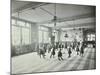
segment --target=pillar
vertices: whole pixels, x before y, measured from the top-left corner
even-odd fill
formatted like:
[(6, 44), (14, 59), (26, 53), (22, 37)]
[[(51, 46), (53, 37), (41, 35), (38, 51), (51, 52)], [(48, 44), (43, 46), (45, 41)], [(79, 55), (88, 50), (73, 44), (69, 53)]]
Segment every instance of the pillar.
[(36, 51), (37, 50), (37, 46), (39, 42), (39, 35), (38, 31), (39, 33), (38, 26), (39, 25), (33, 24), (31, 26), (31, 47), (33, 51)]

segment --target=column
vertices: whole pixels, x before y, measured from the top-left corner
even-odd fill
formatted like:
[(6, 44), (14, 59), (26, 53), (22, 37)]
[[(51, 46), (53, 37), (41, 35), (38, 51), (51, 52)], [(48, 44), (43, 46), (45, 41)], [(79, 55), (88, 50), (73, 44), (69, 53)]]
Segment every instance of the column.
[(39, 38), (38, 34), (39, 30), (38, 29), (38, 25), (34, 24), (32, 24), (31, 27), (31, 46), (33, 51), (34, 51), (38, 50), (36, 48), (39, 42)]

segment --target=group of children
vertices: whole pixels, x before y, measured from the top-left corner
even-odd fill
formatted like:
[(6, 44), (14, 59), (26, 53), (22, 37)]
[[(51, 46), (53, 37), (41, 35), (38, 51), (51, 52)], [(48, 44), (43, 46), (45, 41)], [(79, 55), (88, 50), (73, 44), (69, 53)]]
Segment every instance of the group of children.
[[(82, 56), (83, 56), (84, 52), (84, 46), (83, 45), (79, 46), (81, 45), (79, 44), (75, 45), (71, 46), (73, 45), (71, 45), (64, 49), (67, 50), (68, 54), (68, 58), (70, 58), (73, 50), (77, 52), (77, 55), (81, 54), (79, 55)], [(62, 54), (63, 55), (62, 51), (64, 47), (62, 46), (61, 48), (61, 45), (57, 48), (54, 46), (53, 47), (48, 49), (48, 52), (50, 53), (50, 57), (51, 59), (53, 57), (54, 59), (56, 52), (57, 49), (57, 53), (58, 60), (63, 60)], [(45, 55), (46, 57), (45, 53), (47, 52), (45, 47), (41, 48), (39, 50), (40, 59), (41, 57), (42, 56), (45, 60)]]

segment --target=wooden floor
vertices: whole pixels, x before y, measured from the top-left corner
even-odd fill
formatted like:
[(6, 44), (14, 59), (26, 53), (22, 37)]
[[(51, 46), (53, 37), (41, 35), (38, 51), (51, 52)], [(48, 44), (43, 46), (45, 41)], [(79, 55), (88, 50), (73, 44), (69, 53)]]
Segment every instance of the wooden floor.
[(68, 56), (67, 51), (63, 52), (63, 56), (64, 60), (63, 61), (59, 61), (57, 57), (57, 52), (55, 58), (51, 58), (50, 60), (50, 54), (47, 53), (46, 55), (46, 59), (40, 58), (37, 54), (36, 52), (32, 53), (30, 53), (23, 55), (17, 56), (12, 58), (12, 74), (25, 73), (31, 73), (42, 72), (46, 72), (61, 71), (68, 71), (83, 70), (87, 70), (94, 69), (96, 68), (96, 64), (95, 59), (96, 61), (95, 54), (96, 56), (95, 51), (95, 49), (91, 48), (86, 48), (85, 51), (84, 56), (82, 57), (78, 55), (77, 55), (75, 51), (72, 52), (72, 54), (71, 58), (68, 58)]

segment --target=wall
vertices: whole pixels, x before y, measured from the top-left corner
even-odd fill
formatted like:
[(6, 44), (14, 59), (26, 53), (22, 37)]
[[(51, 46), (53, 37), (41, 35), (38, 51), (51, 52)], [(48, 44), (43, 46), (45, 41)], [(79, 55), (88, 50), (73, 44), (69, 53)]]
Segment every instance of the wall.
[(34, 24), (32, 24), (31, 27), (31, 44), (33, 51), (35, 50), (36, 52), (36, 48), (39, 41), (38, 36), (38, 25)]

